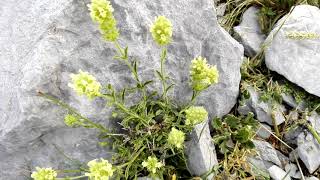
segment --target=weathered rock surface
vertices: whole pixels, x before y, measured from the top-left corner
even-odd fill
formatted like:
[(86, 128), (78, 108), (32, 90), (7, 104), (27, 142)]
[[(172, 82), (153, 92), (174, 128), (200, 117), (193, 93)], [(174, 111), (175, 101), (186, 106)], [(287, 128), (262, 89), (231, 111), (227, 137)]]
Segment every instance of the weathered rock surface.
[[(253, 140), (253, 142), (255, 146), (258, 153), (258, 157), (260, 157), (260, 159), (270, 162), (281, 167), (284, 167), (286, 162), (285, 163), (282, 159), (284, 158), (280, 158), (279, 155), (280, 152), (273, 148), (272, 145), (265, 141), (257, 140)], [(285, 155), (280, 154), (283, 156)]]
[(248, 157), (247, 160), (249, 163), (251, 167), (252, 171), (256, 176), (260, 176), (267, 177), (269, 176), (268, 170), (271, 166), (275, 165), (274, 164), (268, 161), (266, 161), (262, 159), (260, 158), (262, 157)]
[(263, 139), (268, 139), (271, 135), (272, 130), (270, 126), (266, 124), (262, 123), (261, 123), (259, 128), (256, 133), (257, 135), (258, 136)]
[[(288, 38), (287, 34), (291, 32), (306, 32), (320, 34), (320, 10), (316, 7), (308, 5), (300, 5), (295, 7), (291, 14), (282, 18), (277, 24), (268, 37), (266, 41), (271, 43), (267, 48), (265, 54), (265, 62), (268, 68), (286, 77), (290, 81), (300, 86), (310, 93), (315, 95), (320, 96), (320, 40), (316, 38), (314, 39), (308, 39), (300, 40)], [(278, 32), (279, 26), (282, 26), (280, 30)]]
[(319, 180), (319, 178), (312, 176), (310, 177), (304, 178), (307, 180)]
[(272, 179), (277, 180), (291, 180), (290, 176), (283, 170), (279, 167), (275, 165), (274, 165), (268, 169), (268, 171)]
[[(90, 72), (103, 84), (110, 83), (115, 84), (117, 88), (133, 83), (128, 68), (123, 64), (112, 59), (115, 53), (113, 45), (102, 40), (96, 24), (92, 23), (87, 8), (88, 0), (81, 1), (67, 0), (54, 1), (48, 0), (35, 1), (31, 0), (26, 0), (19, 2), (9, 0), (0, 2), (0, 115), (0, 170), (0, 178), (9, 179), (13, 177), (17, 180), (30, 176), (30, 170), (36, 166), (51, 166), (55, 168), (62, 169), (69, 166), (68, 160), (61, 156), (61, 152), (84, 163), (94, 158), (103, 157), (108, 158), (108, 149), (101, 149), (97, 144), (96, 132), (90, 130), (66, 128), (62, 120), (65, 113), (62, 109), (37, 96), (38, 90), (57, 96), (80, 111), (85, 116), (104, 123), (108, 127), (112, 127), (107, 118), (111, 112), (104, 107), (104, 102), (98, 99), (91, 102), (77, 95), (67, 87), (70, 73), (75, 73), (80, 69)], [(210, 0), (192, 0), (187, 2), (182, 0), (156, 1), (136, 1), (125, 2), (118, 0), (111, 1), (115, 9), (115, 14), (122, 37), (120, 41), (121, 45), (128, 45), (130, 55), (139, 59), (139, 68), (143, 79), (155, 79), (153, 68), (159, 68), (159, 59), (160, 49), (153, 41), (149, 32), (149, 25), (157, 15), (164, 15), (171, 19), (174, 27), (174, 40), (168, 48), (168, 60), (166, 66), (170, 75), (175, 78), (176, 87), (173, 94), (175, 99), (180, 102), (186, 102), (190, 97), (192, 92), (188, 84), (188, 78), (190, 61), (196, 56), (201, 55), (207, 58), (209, 64), (216, 64), (220, 72), (219, 84), (208, 89), (200, 97), (198, 104), (206, 106), (212, 116), (221, 116), (230, 111), (237, 99), (240, 79), (240, 67), (243, 55), (243, 47), (239, 44), (218, 25), (214, 9)]]
[[(210, 133), (208, 122), (203, 122), (203, 123), (196, 125), (190, 136), (190, 140), (185, 143), (186, 147), (185, 152), (187, 156), (187, 159), (188, 167), (193, 175), (201, 176), (212, 170), (215, 165), (218, 165), (215, 148)], [(212, 179), (213, 175), (213, 174), (208, 177), (208, 179)]]
[(260, 27), (258, 14), (259, 12), (259, 8), (252, 6), (245, 11), (242, 17), (242, 21), (241, 22), (238, 26), (234, 27), (234, 31), (236, 39), (238, 39), (243, 46), (244, 46), (245, 54), (250, 57), (252, 57), (256, 55), (261, 49), (261, 47), (266, 37), (261, 31), (261, 27)]
[(300, 171), (298, 169), (297, 165), (293, 164), (287, 164), (285, 167), (286, 174), (287, 172), (289, 176), (293, 178), (300, 179), (302, 178)]
[(285, 108), (283, 105), (277, 103), (265, 102), (260, 100), (260, 94), (251, 87), (248, 87), (248, 91), (250, 95), (249, 99), (243, 100), (245, 101), (243, 105), (238, 107), (238, 112), (241, 114), (248, 114), (248, 112), (254, 112), (256, 116), (257, 120), (261, 121), (259, 122), (264, 122), (270, 124), (268, 125), (273, 125), (273, 117), (277, 125), (279, 125), (285, 122), (285, 118), (283, 114), (284, 114)]
[(302, 132), (298, 137), (297, 143), (298, 145), (297, 149), (297, 153), (299, 157), (305, 165), (310, 173), (313, 173), (320, 165), (320, 145), (312, 135), (311, 133), (307, 132)]

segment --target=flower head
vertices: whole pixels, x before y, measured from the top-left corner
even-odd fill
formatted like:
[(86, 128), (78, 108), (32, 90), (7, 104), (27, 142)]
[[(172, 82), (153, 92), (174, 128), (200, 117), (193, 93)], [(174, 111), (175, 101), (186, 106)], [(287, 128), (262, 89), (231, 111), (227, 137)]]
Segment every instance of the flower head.
[(189, 108), (185, 111), (186, 113), (186, 125), (195, 125), (200, 123), (206, 120), (207, 120), (208, 116), (208, 111), (207, 113), (206, 109), (201, 106), (193, 106)]
[(90, 11), (90, 15), (93, 21), (99, 23), (101, 32), (102, 33), (104, 38), (108, 41), (114, 41), (118, 38), (119, 34), (119, 32), (117, 28), (116, 27), (116, 21), (113, 15), (114, 10), (108, 0), (91, 0), (91, 4), (88, 5)]
[(89, 173), (85, 173), (85, 175), (89, 177), (90, 180), (109, 180), (109, 179), (113, 174), (114, 170), (112, 168), (112, 163), (111, 165), (108, 161), (101, 158), (99, 162), (97, 159), (88, 162), (89, 169)]
[(151, 26), (150, 31), (152, 34), (153, 39), (161, 46), (169, 44), (171, 42), (172, 32), (172, 25), (171, 23), (166, 17), (162, 16), (158, 16), (155, 20), (153, 24)]
[(100, 90), (101, 86), (99, 82), (97, 82), (95, 77), (91, 75), (87, 72), (84, 72), (82, 71), (80, 69), (78, 74), (71, 74), (70, 76), (72, 80), (72, 84), (69, 84), (69, 86), (75, 90), (78, 95), (86, 95), (89, 99), (93, 99), (95, 97), (100, 95)]
[(206, 59), (200, 56), (192, 60), (191, 70), (190, 75), (191, 73), (191, 78), (192, 88), (197, 91), (199, 91), (203, 90), (207, 88), (211, 85), (217, 83), (219, 78), (219, 73), (216, 67), (217, 66), (211, 66), (208, 64), (207, 63)]
[(181, 131), (176, 129), (177, 128), (172, 128), (171, 131), (168, 136), (168, 140), (167, 140), (169, 144), (174, 146), (179, 149), (183, 147), (183, 145), (185, 138), (185, 133)]
[(65, 124), (70, 127), (73, 127), (79, 123), (78, 118), (70, 114), (67, 114), (64, 119)]
[(153, 157), (149, 156), (147, 160), (148, 161), (143, 161), (142, 164), (142, 166), (147, 168), (148, 171), (154, 174), (155, 174), (157, 169), (161, 168), (163, 165), (163, 163), (157, 161), (159, 160), (155, 157)]
[(44, 168), (36, 167), (36, 171), (35, 171), (31, 174), (31, 178), (33, 178), (35, 180), (55, 180), (57, 175), (57, 172), (51, 168)]

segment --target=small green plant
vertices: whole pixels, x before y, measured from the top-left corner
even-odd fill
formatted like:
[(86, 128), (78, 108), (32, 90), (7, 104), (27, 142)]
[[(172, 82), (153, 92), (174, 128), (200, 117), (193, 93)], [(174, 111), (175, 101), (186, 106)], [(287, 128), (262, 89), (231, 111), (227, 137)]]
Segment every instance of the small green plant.
[[(135, 81), (135, 86), (121, 89), (117, 89), (112, 85), (102, 86), (92, 74), (81, 70), (76, 74), (71, 74), (71, 83), (68, 85), (80, 96), (86, 96), (88, 99), (101, 98), (106, 100), (108, 106), (113, 108), (112, 118), (120, 125), (119, 129), (110, 129), (83, 116), (74, 109), (63, 102), (49, 95), (39, 92), (40, 95), (65, 108), (68, 112), (64, 119), (66, 125), (72, 127), (78, 127), (93, 128), (99, 130), (100, 146), (111, 145), (115, 152), (110, 162), (104, 159), (96, 159), (88, 162), (86, 168), (79, 169), (80, 176), (73, 177), (57, 178), (59, 172), (52, 169), (39, 169), (31, 176), (36, 180), (43, 180), (44, 176), (53, 179), (80, 179), (86, 177), (92, 180), (108, 180), (109, 178), (126, 179), (136, 179), (137, 177), (148, 176), (161, 179), (168, 178), (191, 178), (186, 163), (186, 158), (184, 152), (184, 141), (187, 140), (187, 134), (190, 133), (195, 125), (207, 121), (208, 117), (208, 113), (204, 107), (194, 106), (195, 100), (200, 93), (214, 84), (218, 83), (219, 74), (217, 68), (208, 64), (205, 58), (201, 57), (197, 57), (192, 61), (190, 69), (190, 85), (193, 90), (193, 94), (188, 104), (178, 105), (167, 95), (174, 85), (168, 76), (165, 71), (165, 63), (167, 60), (167, 46), (172, 40), (172, 25), (169, 19), (163, 16), (157, 17), (151, 26), (150, 31), (152, 36), (161, 49), (160, 58), (160, 70), (154, 70), (162, 85), (162, 92), (148, 92), (147, 87), (155, 81), (151, 80), (142, 81), (138, 72), (138, 61), (130, 59), (128, 47), (122, 47), (118, 42), (120, 34), (116, 26), (116, 20), (113, 15), (113, 9), (109, 1), (105, 0), (93, 0), (89, 6), (90, 13), (92, 20), (98, 24), (102, 35), (105, 40), (114, 44), (117, 52), (114, 58), (118, 61), (127, 65)], [(127, 102), (131, 100), (127, 98), (129, 94), (137, 93), (141, 95), (141, 99), (136, 104), (128, 106)]]
[(226, 115), (223, 119), (217, 118), (213, 119), (212, 124), (212, 126), (216, 133), (217, 134), (213, 136), (213, 139), (214, 143), (218, 145), (220, 150), (222, 154), (228, 153), (233, 150), (235, 143), (240, 148), (249, 149), (255, 148), (254, 147), (252, 140), (255, 135), (255, 133), (257, 129), (258, 123), (256, 119), (254, 119), (254, 117), (253, 113), (249, 113), (246, 117), (242, 116), (238, 116), (238, 117), (230, 114)]
[(254, 147), (252, 140), (255, 136), (258, 124), (257, 120), (254, 119), (254, 114), (250, 113), (246, 116), (237, 116), (229, 114), (222, 119), (218, 118), (213, 119), (212, 124), (215, 134), (213, 137), (213, 141), (219, 148), (221, 154), (223, 158), (219, 164), (219, 167), (216, 169), (217, 173), (216, 179), (223, 179), (227, 178), (236, 179), (240, 179), (247, 178), (253, 176), (251, 169), (247, 161), (247, 156), (253, 155), (254, 153), (253, 149)]

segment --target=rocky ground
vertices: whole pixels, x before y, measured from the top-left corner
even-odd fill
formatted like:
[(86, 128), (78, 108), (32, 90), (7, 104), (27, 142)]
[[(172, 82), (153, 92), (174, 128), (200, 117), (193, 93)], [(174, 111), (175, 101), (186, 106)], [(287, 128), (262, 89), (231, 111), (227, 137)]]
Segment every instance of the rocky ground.
[[(175, 80), (177, 87), (172, 95), (177, 102), (183, 103), (192, 91), (188, 85), (188, 68), (192, 59), (199, 55), (206, 57), (210, 64), (216, 64), (220, 73), (219, 83), (204, 92), (197, 103), (206, 107), (211, 118), (224, 116), (229, 113), (246, 115), (250, 112), (254, 113), (261, 126), (254, 141), (257, 153), (246, 160), (256, 172), (263, 173), (265, 177), (277, 180), (286, 179), (302, 179), (315, 180), (320, 177), (320, 145), (313, 133), (320, 133), (320, 117), (316, 103), (320, 96), (320, 11), (318, 7), (307, 5), (300, 5), (279, 20), (270, 33), (266, 34), (261, 31), (258, 15), (259, 7), (249, 7), (243, 14), (241, 22), (229, 33), (220, 26), (224, 19), (226, 3), (218, 3), (215, 8), (211, 0), (176, 0), (160, 1), (138, 0), (128, 1), (112, 0), (122, 38), (120, 43), (128, 45), (134, 57), (140, 59), (139, 63), (141, 76), (146, 79), (154, 79), (153, 68), (159, 66), (157, 50), (147, 29), (156, 15), (164, 15), (172, 20), (174, 29), (173, 42), (168, 48), (168, 72)], [(0, 179), (7, 180), (27, 179), (35, 166), (50, 166), (58, 169), (78, 167), (79, 163), (100, 157), (110, 157), (110, 148), (100, 148), (94, 131), (80, 128), (72, 129), (64, 126), (63, 119), (65, 111), (59, 107), (48, 102), (36, 94), (39, 90), (62, 99), (83, 114), (110, 127), (115, 126), (110, 120), (111, 111), (105, 107), (101, 100), (90, 101), (76, 95), (68, 88), (69, 74), (82, 69), (94, 74), (102, 84), (111, 83), (121, 86), (132, 83), (126, 67), (111, 60), (115, 50), (101, 39), (98, 31), (88, 15), (87, 5), (89, 1), (62, 0), (58, 1), (46, 0), (39, 1), (25, 0), (20, 2), (8, 1), (0, 2), (0, 154)], [(221, 159), (217, 156), (208, 127), (204, 132), (201, 124), (192, 132), (193, 140), (186, 142), (186, 152), (191, 173), (195, 175), (200, 175), (212, 169)], [(266, 71), (248, 71), (256, 60), (260, 60), (258, 67)], [(287, 89), (279, 91), (269, 84), (276, 84)], [(267, 80), (264, 87), (258, 83)], [(157, 83), (152, 89), (160, 88)], [(267, 100), (261, 101), (268, 94)]]

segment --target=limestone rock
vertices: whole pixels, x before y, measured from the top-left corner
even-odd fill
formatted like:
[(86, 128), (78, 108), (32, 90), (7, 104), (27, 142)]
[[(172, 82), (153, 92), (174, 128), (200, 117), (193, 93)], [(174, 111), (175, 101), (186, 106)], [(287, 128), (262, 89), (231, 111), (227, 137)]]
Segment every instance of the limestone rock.
[(303, 132), (298, 136), (297, 145), (298, 143), (297, 152), (299, 157), (305, 165), (310, 173), (313, 173), (320, 165), (320, 145), (312, 135), (311, 133), (307, 132)]
[(302, 179), (300, 178), (302, 177), (300, 172), (297, 166), (298, 165), (292, 164), (288, 164), (285, 166), (285, 170), (289, 175), (290, 177), (298, 179)]
[(276, 125), (279, 125), (285, 122), (285, 118), (283, 114), (284, 114), (285, 108), (284, 106), (277, 103), (273, 104), (270, 102), (265, 102), (260, 100), (260, 94), (251, 87), (248, 87), (248, 91), (250, 95), (250, 98), (245, 100), (244, 105), (238, 107), (238, 112), (241, 114), (246, 114), (251, 111), (255, 113), (256, 117), (260, 122), (264, 122), (270, 124), (268, 125), (273, 125), (272, 116), (275, 118)]
[(289, 175), (288, 176), (286, 172), (279, 167), (275, 165), (274, 165), (268, 169), (270, 175), (272, 179), (277, 180), (291, 180), (290, 176)]
[(278, 154), (277, 150), (272, 147), (272, 145), (267, 142), (259, 140), (253, 140), (253, 142), (258, 153), (258, 157), (259, 157), (263, 160), (267, 161), (282, 167), (283, 165), (279, 157), (278, 158)]
[[(271, 135), (272, 130), (270, 126), (266, 124), (262, 123), (261, 123), (259, 128), (256, 133), (257, 135), (258, 136), (263, 139), (268, 139)], [(265, 130), (267, 129), (270, 131)]]
[[(319, 38), (303, 39), (291, 38), (287, 37), (289, 33), (311, 33), (319, 35), (320, 33), (320, 11), (318, 7), (307, 5), (297, 5), (293, 10), (291, 14), (280, 19), (268, 37), (266, 41), (268, 44), (265, 54), (265, 63), (269, 69), (282, 75), (292, 82), (303, 88), (310, 93), (320, 97), (320, 42)], [(279, 30), (280, 25), (281, 29)]]
[[(55, 96), (74, 107), (84, 115), (96, 121), (100, 121), (108, 127), (113, 128), (112, 124), (109, 120), (110, 110), (105, 108), (105, 102), (100, 99), (90, 101), (83, 97), (78, 97), (67, 85), (70, 80), (69, 74), (78, 72), (79, 68), (94, 75), (101, 84), (114, 83), (116, 88), (133, 85), (134, 82), (128, 69), (124, 64), (113, 59), (116, 50), (113, 45), (103, 40), (96, 24), (91, 21), (87, 5), (91, 1), (58, 0), (60, 1), (44, 0), (39, 1), (25, 0), (18, 3), (14, 1), (0, 1), (0, 113), (0, 170), (0, 178), (9, 179), (13, 177), (17, 180), (30, 176), (30, 170), (36, 166), (50, 166), (61, 169), (69, 164), (59, 155), (64, 151), (68, 156), (77, 158), (80, 162), (85, 163), (89, 160), (100, 157), (109, 158), (108, 148), (104, 149), (97, 146), (96, 132), (91, 130), (75, 129), (66, 128), (62, 121), (66, 111), (36, 95), (38, 90)], [(160, 67), (159, 55), (161, 50), (153, 41), (149, 31), (149, 26), (156, 16), (164, 15), (171, 19), (173, 24), (173, 42), (168, 48), (167, 72), (174, 78), (176, 86), (172, 94), (173, 98), (182, 103), (190, 99), (192, 91), (189, 85), (189, 68), (191, 60), (195, 57), (200, 55), (207, 58), (209, 64), (216, 64), (220, 72), (219, 83), (206, 90), (199, 98), (198, 104), (205, 106), (211, 116), (221, 116), (229, 112), (236, 102), (238, 94), (240, 78), (240, 70), (243, 54), (243, 47), (218, 25), (212, 1), (208, 0), (193, 0), (189, 1), (177, 0), (160, 1), (136, 0), (125, 2), (118, 0), (111, 0), (115, 10), (114, 15), (117, 20), (121, 35), (120, 44), (129, 46), (129, 52), (130, 56), (139, 60), (138, 66), (143, 80), (156, 80), (154, 69)], [(149, 90), (159, 89), (160, 82), (156, 82)], [(56, 151), (53, 145), (59, 147), (61, 151)]]
[(261, 47), (266, 37), (261, 31), (261, 27), (260, 27), (258, 14), (260, 10), (256, 6), (252, 6), (245, 11), (242, 17), (242, 21), (241, 22), (238, 26), (234, 27), (234, 30), (235, 36), (240, 42), (244, 46), (245, 54), (250, 57), (254, 57), (261, 49)]
[[(186, 147), (185, 151), (187, 158), (188, 167), (193, 175), (201, 176), (208, 172), (212, 170), (215, 165), (218, 165), (215, 148), (210, 134), (208, 122), (204, 122), (200, 124), (199, 124), (194, 127), (194, 129), (191, 134), (190, 140), (185, 143)], [(212, 179), (213, 175), (209, 175), (208, 179)]]

